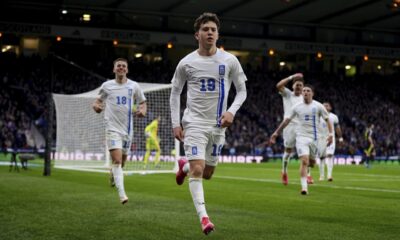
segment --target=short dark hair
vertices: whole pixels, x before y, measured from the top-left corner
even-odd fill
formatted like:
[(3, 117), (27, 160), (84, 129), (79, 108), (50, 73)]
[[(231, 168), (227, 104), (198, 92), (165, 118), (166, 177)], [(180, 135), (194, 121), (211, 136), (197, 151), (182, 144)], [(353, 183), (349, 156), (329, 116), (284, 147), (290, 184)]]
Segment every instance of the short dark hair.
[(302, 82), (304, 85), (305, 82), (303, 78), (297, 78), (293, 80), (293, 84), (297, 82)]
[(307, 87), (309, 88), (315, 93), (314, 87), (310, 84), (305, 84), (303, 88), (303, 89)]
[(194, 31), (197, 32), (200, 30), (200, 26), (205, 23), (210, 21), (214, 22), (217, 26), (218, 31), (220, 27), (220, 22), (218, 17), (215, 13), (205, 12), (199, 16), (195, 21), (194, 26)]
[(121, 61), (126, 62), (128, 65), (128, 60), (124, 58), (118, 58), (113, 61), (113, 64), (114, 66), (116, 62)]

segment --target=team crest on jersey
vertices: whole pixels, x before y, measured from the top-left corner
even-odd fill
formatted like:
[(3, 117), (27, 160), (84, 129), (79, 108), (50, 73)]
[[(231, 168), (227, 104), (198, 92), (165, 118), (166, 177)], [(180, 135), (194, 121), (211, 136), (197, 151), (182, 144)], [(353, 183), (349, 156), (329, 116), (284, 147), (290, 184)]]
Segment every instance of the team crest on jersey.
[(225, 65), (219, 65), (219, 75), (224, 76), (225, 74)]
[(128, 89), (128, 95), (131, 96), (132, 94), (132, 89)]

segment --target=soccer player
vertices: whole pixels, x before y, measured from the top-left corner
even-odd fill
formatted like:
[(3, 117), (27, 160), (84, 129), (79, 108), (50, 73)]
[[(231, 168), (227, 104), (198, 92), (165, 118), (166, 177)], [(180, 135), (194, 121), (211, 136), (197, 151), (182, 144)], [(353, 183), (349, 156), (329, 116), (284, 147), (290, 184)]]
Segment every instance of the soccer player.
[[(304, 81), (302, 73), (298, 73), (283, 79), (277, 83), (276, 87), (281, 95), (283, 100), (284, 118), (287, 118), (290, 110), (293, 106), (303, 101), (302, 90), (304, 85)], [(285, 148), (284, 153), (282, 159), (282, 172), (281, 176), (283, 185), (288, 185), (288, 163), (292, 154), (295, 143), (296, 136), (295, 129), (297, 122), (296, 118), (292, 120), (289, 124), (283, 131), (284, 146)], [(285, 86), (290, 82), (292, 82), (292, 87), (293, 91), (291, 91)]]
[[(131, 145), (130, 143), (133, 135), (133, 115), (140, 117), (144, 117), (147, 109), (146, 99), (138, 83), (127, 78), (128, 68), (128, 64), (127, 59), (119, 58), (114, 61), (114, 66), (113, 71), (115, 75), (115, 79), (109, 80), (102, 84), (99, 93), (99, 97), (93, 102), (93, 108), (95, 112), (99, 113), (105, 110), (104, 116), (106, 127), (106, 141), (112, 160), (111, 176), (114, 181), (118, 191), (120, 201), (123, 205), (129, 201), (124, 189), (123, 174), (122, 168), (127, 158)], [(135, 101), (140, 104), (135, 114), (132, 109)]]
[[(333, 181), (332, 175), (333, 167), (333, 158), (335, 150), (336, 143), (335, 142), (335, 134), (333, 134), (333, 139), (331, 145), (327, 146), (325, 141), (319, 139), (319, 146), (318, 150), (321, 155), (320, 158), (320, 179), (321, 181), (325, 180), (325, 162), (327, 167), (327, 181)], [(340, 127), (338, 118), (335, 114), (331, 112), (333, 108), (329, 102), (324, 102), (323, 104), (329, 115), (329, 122), (331, 126), (335, 131), (339, 138), (339, 144), (342, 144), (343, 142), (342, 132)], [(324, 121), (321, 121), (320, 127), (321, 129), (321, 136), (327, 137), (328, 133), (327, 126)]]
[[(247, 94), (245, 82), (247, 79), (237, 58), (233, 55), (217, 48), (216, 43), (219, 37), (220, 21), (215, 13), (203, 13), (194, 22), (195, 37), (198, 42), (198, 49), (190, 53), (179, 62), (172, 80), (172, 89), (170, 99), (171, 114), (174, 136), (183, 143), (186, 157), (190, 161), (182, 160), (178, 161), (179, 167), (176, 177), (177, 184), (181, 185), (184, 181), (185, 176), (189, 173), (189, 187), (195, 207), (201, 223), (202, 230), (206, 235), (214, 230), (214, 225), (209, 218), (205, 206), (202, 178), (207, 179), (211, 178), (217, 165), (218, 159), (225, 141), (225, 131), (232, 123), (236, 113), (246, 98)], [(181, 122), (179, 118), (180, 104), (180, 95), (185, 84), (187, 84), (187, 104)], [(236, 95), (232, 105), (227, 110), (227, 97), (232, 83), (236, 86)]]
[(146, 143), (146, 152), (144, 158), (144, 162), (145, 168), (147, 168), (148, 160), (150, 156), (151, 151), (155, 151), (156, 153), (154, 162), (155, 166), (158, 166), (160, 159), (160, 155), (161, 151), (159, 143), (158, 133), (158, 129), (160, 118), (160, 116), (156, 117), (151, 123), (147, 125), (145, 129)]
[(307, 167), (314, 165), (317, 151), (317, 143), (319, 135), (318, 126), (321, 116), (328, 126), (329, 135), (327, 139), (327, 145), (330, 145), (332, 141), (332, 129), (328, 119), (328, 113), (322, 104), (314, 100), (313, 101), (314, 90), (311, 85), (305, 85), (302, 90), (303, 102), (296, 105), (291, 109), (287, 117), (283, 120), (279, 126), (271, 136), (270, 143), (273, 144), (275, 143), (280, 131), (286, 127), (290, 122), (290, 121), (296, 117), (298, 121), (296, 128), (296, 145), (297, 153), (301, 161), (300, 169), (301, 183), (301, 194), (306, 195), (308, 194), (307, 172)]
[(366, 148), (364, 150), (365, 158), (364, 163), (367, 168), (370, 168), (370, 160), (373, 160), (375, 155), (375, 146), (374, 142), (373, 135), (374, 124), (370, 123), (369, 123), (366, 129), (364, 136), (366, 144)]

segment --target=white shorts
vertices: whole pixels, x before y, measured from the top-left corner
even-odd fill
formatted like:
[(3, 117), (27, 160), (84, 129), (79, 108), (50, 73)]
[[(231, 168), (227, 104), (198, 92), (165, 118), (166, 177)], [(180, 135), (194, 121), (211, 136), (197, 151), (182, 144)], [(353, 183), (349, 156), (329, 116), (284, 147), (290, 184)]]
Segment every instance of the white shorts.
[(317, 154), (317, 141), (316, 141), (312, 138), (303, 137), (301, 136), (297, 136), (296, 139), (296, 145), (297, 153), (299, 157), (307, 155), (309, 156), (309, 159), (315, 159)]
[(327, 154), (327, 142), (325, 137), (320, 137), (318, 140), (318, 157), (321, 158), (325, 158)]
[(295, 124), (290, 124), (286, 126), (283, 131), (284, 147), (287, 148), (294, 148), (296, 143), (296, 128)]
[(329, 155), (334, 155), (335, 151), (335, 139), (334, 139), (331, 145), (327, 146), (326, 154)]
[(184, 130), (184, 146), (185, 154), (188, 160), (205, 160), (206, 165), (211, 166), (216, 166), (223, 146), (225, 142), (225, 130), (220, 128), (214, 127), (190, 127)]
[(115, 132), (110, 131), (106, 133), (106, 138), (107, 146), (109, 150), (116, 149), (121, 149), (123, 154), (127, 156), (130, 151), (131, 145), (131, 137)]

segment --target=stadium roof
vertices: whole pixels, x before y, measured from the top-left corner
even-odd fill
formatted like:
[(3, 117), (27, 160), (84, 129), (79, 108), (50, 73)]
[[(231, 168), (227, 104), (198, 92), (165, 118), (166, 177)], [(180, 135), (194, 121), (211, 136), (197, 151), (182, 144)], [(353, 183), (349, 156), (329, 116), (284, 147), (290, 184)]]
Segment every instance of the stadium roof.
[[(400, 40), (400, 0), (139, 0), (98, 0), (94, 1), (86, 0), (38, 0), (34, 1), (22, 0), (1, 0), (0, 21), (37, 23), (69, 25), (74, 24), (82, 24), (82, 13), (91, 13), (91, 22), (85, 22), (86, 26), (116, 28), (132, 28), (144, 30), (160, 30), (168, 32), (193, 32), (192, 28), (194, 19), (202, 12), (216, 12), (223, 21), (222, 34), (256, 37), (293, 37), (302, 40), (311, 41), (315, 40), (316, 30), (328, 29), (325, 35), (333, 34), (352, 35), (352, 40), (348, 43), (355, 43), (366, 34), (371, 38), (376, 37), (375, 44), (386, 43), (396, 46)], [(371, 33), (379, 33), (379, 37), (368, 35)], [(286, 31), (286, 35), (280, 35), (279, 31)], [(67, 10), (68, 14), (62, 14), (63, 9)], [(329, 30), (333, 29), (344, 32), (333, 32)], [(395, 2), (399, 2), (397, 8), (394, 7)], [(287, 28), (282, 30), (282, 26)]]

